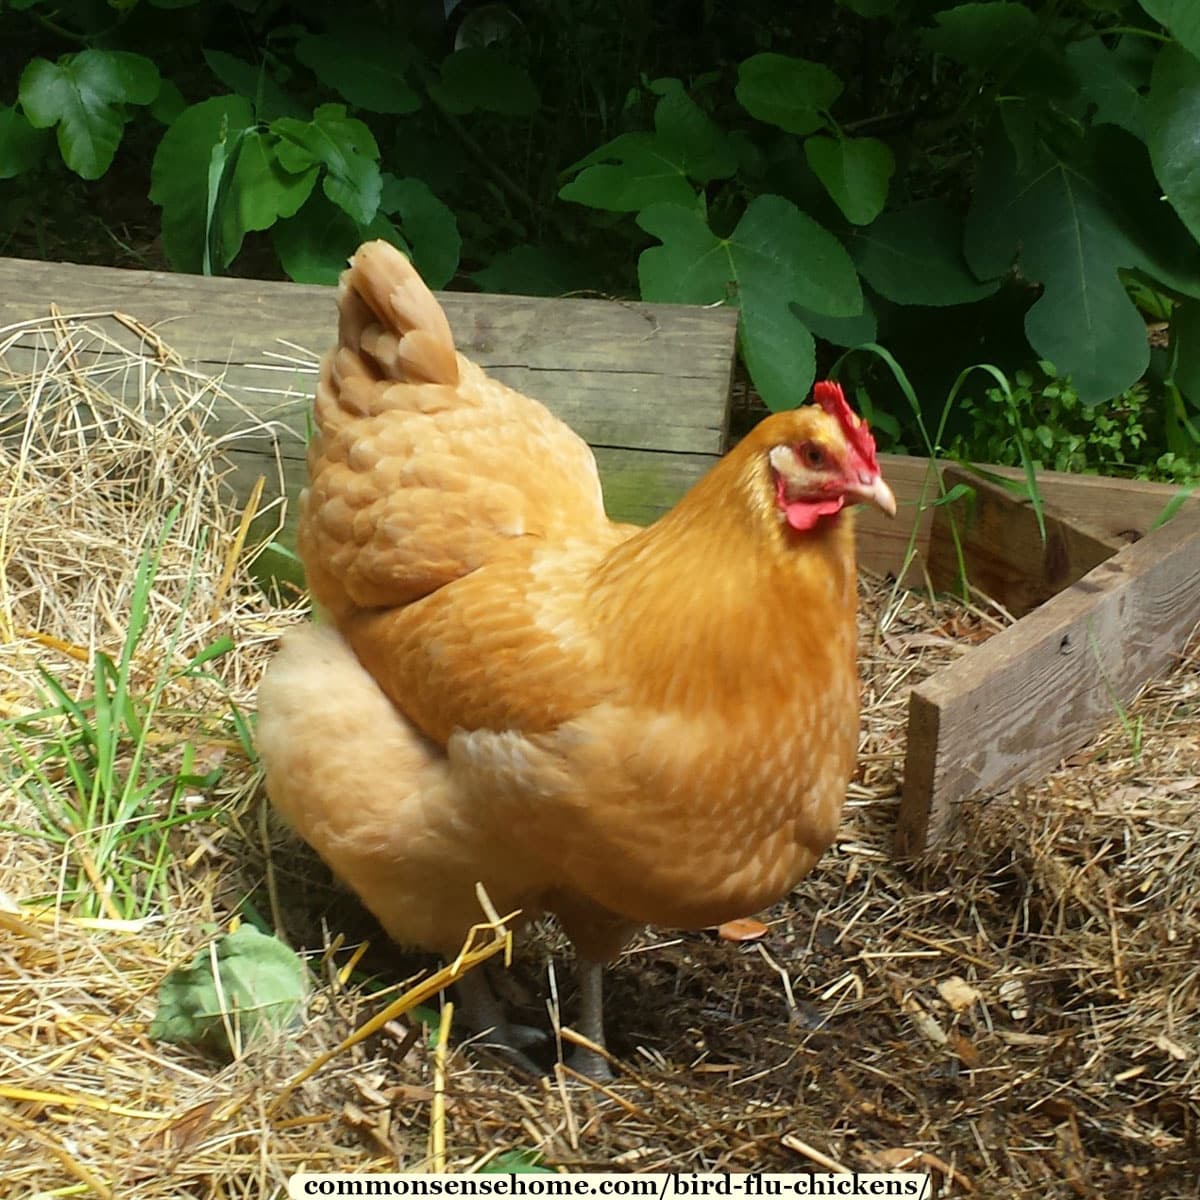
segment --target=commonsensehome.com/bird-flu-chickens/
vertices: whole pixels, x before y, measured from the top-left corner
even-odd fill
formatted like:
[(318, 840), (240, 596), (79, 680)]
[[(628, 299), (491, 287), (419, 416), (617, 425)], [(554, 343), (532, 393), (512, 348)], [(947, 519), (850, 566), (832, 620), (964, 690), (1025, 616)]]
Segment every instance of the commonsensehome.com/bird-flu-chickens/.
[(299, 1173), (289, 1178), (287, 1192), (290, 1200), (308, 1200), (312, 1197), (379, 1196), (428, 1197), (590, 1197), (594, 1196), (639, 1197), (668, 1200), (678, 1197), (735, 1197), (746, 1200), (762, 1197), (889, 1197), (927, 1200), (932, 1195), (930, 1175), (919, 1173), (751, 1173), (740, 1174), (632, 1173), (583, 1173), (574, 1175), (507, 1173), (488, 1175), (379, 1173)]

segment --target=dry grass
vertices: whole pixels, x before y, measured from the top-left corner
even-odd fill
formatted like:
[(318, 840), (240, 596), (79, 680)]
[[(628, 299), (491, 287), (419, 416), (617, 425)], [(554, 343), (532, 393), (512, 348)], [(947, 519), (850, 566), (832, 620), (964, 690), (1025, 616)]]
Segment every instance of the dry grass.
[[(374, 934), (366, 956), (343, 931), (365, 925), (312, 859), (264, 821), (256, 777), (230, 712), (252, 708), (254, 685), (279, 631), (298, 614), (270, 606), (248, 576), (241, 517), (221, 495), (222, 451), (202, 430), (217, 383), (191, 376), (162, 346), (123, 352), (100, 323), (59, 322), (0, 334), (0, 349), (36, 343), (43, 348), (0, 387), (0, 716), (18, 717), (43, 706), (45, 667), (77, 697), (89, 695), (95, 653), (119, 654), (128, 627), (138, 559), (178, 504), (131, 673), (132, 687), (170, 676), (145, 752), (158, 772), (177, 773), (185, 743), (220, 781), (185, 798), (189, 819), (169, 830), (164, 896), (147, 916), (120, 920), (112, 896), (96, 918), (65, 896), (86, 841), (67, 835), (57, 843), (9, 831), (0, 844), (0, 1195), (271, 1196), (294, 1170), (423, 1169), (432, 1149), (454, 1170), (470, 1170), (506, 1149), (537, 1149), (551, 1165), (639, 1170), (810, 1170), (821, 1157), (853, 1169), (883, 1169), (913, 1158), (957, 1195), (1196, 1197), (1200, 1092), (1200, 654), (1195, 646), (1170, 678), (1148, 689), (1128, 715), (1142, 726), (1139, 746), (1120, 722), (1042, 786), (970, 808), (959, 846), (907, 870), (889, 859), (908, 687), (988, 633), (992, 618), (870, 585), (864, 588), (867, 712), (862, 764), (839, 843), (807, 882), (773, 912), (765, 940), (738, 946), (705, 934), (645, 936), (611, 973), (609, 1019), (620, 1078), (609, 1088), (525, 1078), (460, 1048), (437, 1070), (437, 1053), (400, 1018), (337, 1054), (292, 1090), (288, 1083), (405, 990), (419, 964), (394, 953)], [(311, 953), (316, 982), (304, 1027), (285, 1042), (223, 1064), (146, 1037), (161, 979), (240, 912), (278, 921)], [(572, 1007), (564, 945), (545, 929), (521, 952), (512, 981), (536, 1020), (549, 969)], [(37, 827), (36, 789), (11, 756), (0, 777), (6, 826)], [(236, 647), (212, 666), (220, 682), (181, 671), (191, 656), (226, 635)], [(34, 750), (52, 735), (46, 720), (16, 733)]]

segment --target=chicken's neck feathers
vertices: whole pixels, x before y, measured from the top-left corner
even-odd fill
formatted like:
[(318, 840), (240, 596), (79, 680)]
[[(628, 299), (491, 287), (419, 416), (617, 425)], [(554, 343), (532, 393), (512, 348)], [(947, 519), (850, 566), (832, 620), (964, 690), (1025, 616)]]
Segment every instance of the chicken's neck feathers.
[(589, 599), (596, 628), (603, 630), (608, 658), (625, 674), (648, 681), (647, 703), (705, 704), (716, 694), (764, 699), (785, 695), (805, 677), (818, 686), (822, 677), (853, 664), (856, 597), (853, 514), (847, 511), (821, 520), (813, 530), (799, 534), (780, 519), (769, 492), (738, 463), (727, 458), (685, 496), (672, 512), (610, 550), (595, 570)]

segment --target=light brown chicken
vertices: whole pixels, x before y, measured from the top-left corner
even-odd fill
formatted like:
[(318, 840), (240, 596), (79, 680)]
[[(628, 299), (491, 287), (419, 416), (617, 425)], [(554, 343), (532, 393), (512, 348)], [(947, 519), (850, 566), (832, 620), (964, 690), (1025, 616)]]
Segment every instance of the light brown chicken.
[[(607, 519), (594, 460), (588, 446), (541, 405), (501, 385), (456, 352), (444, 313), (407, 261), (387, 243), (362, 246), (341, 281), (338, 345), (322, 363), (298, 542), (313, 596), (329, 622), (289, 633), (260, 690), (258, 742), (272, 802), (400, 942), (454, 955), (480, 913), (474, 884), (480, 880), (500, 911), (556, 913), (581, 958), (581, 1033), (601, 1041), (600, 968), (642, 924), (702, 928), (765, 908), (787, 893), (833, 841), (855, 757), (859, 707), (855, 644), (856, 574), (850, 505), (865, 500), (893, 514), (894, 498), (879, 474), (872, 437), (833, 384), (818, 384), (815, 404), (764, 420), (663, 518), (644, 530)], [(467, 996), (474, 1020), (510, 1034), (478, 971)]]

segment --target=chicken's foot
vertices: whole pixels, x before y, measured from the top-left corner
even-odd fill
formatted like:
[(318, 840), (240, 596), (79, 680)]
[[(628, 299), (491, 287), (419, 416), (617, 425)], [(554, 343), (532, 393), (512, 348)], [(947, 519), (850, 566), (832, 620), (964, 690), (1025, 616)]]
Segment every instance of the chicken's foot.
[(547, 1043), (549, 1033), (538, 1028), (509, 1021), (503, 1006), (496, 996), (484, 968), (480, 967), (468, 972), (456, 984), (464, 1023), (481, 1036), (479, 1044), (497, 1049), (521, 1068), (537, 1075), (546, 1073), (524, 1051)]

